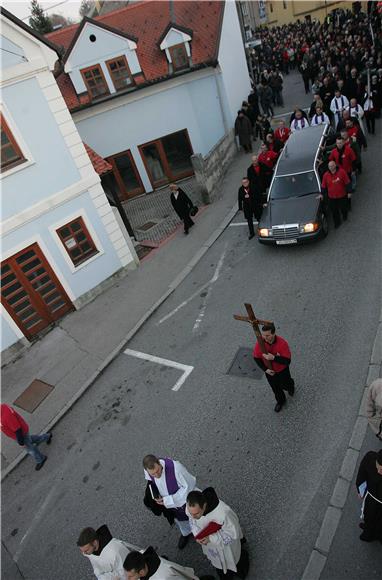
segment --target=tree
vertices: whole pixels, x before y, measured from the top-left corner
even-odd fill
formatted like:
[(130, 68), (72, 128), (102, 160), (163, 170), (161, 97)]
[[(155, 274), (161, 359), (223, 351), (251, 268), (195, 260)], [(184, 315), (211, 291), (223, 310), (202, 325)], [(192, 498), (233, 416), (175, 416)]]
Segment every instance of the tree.
[(79, 12), (81, 17), (85, 17), (89, 15), (90, 12), (92, 12), (95, 6), (95, 1), (93, 0), (82, 0), (80, 5)]
[(73, 19), (69, 17), (65, 17), (64, 15), (60, 14), (52, 14), (48, 17), (52, 25), (52, 28), (55, 29), (67, 26), (73, 24)]
[(32, 28), (37, 32), (41, 34), (45, 34), (51, 32), (53, 29), (52, 25), (48, 16), (44, 14), (43, 8), (39, 5), (38, 0), (31, 0), (31, 16), (29, 19), (29, 23)]

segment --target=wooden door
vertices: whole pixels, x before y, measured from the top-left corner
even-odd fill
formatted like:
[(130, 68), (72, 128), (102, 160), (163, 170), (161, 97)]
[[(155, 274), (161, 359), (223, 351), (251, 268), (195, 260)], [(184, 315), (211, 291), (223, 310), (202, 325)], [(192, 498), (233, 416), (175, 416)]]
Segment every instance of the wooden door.
[(1, 263), (1, 301), (8, 312), (27, 338), (31, 338), (69, 311), (74, 310), (73, 305), (43, 254), (37, 243), (24, 249)]
[(112, 180), (113, 178), (115, 188), (118, 194), (119, 199), (123, 201), (144, 193), (144, 188), (141, 179), (130, 150), (128, 150), (109, 157), (107, 159), (113, 167)]
[(193, 169), (191, 161), (191, 156), (193, 153), (187, 130), (184, 130), (164, 136), (154, 141), (138, 146), (149, 177), (154, 189), (170, 182), (178, 180), (193, 174)]

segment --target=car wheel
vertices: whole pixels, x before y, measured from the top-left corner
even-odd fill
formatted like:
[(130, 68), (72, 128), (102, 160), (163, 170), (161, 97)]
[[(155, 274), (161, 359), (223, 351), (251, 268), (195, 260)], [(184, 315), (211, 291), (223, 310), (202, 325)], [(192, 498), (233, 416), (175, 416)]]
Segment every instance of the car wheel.
[(321, 237), (324, 238), (327, 236), (329, 230), (329, 226), (327, 217), (323, 212), (321, 219), (321, 228), (322, 234), (321, 232)]

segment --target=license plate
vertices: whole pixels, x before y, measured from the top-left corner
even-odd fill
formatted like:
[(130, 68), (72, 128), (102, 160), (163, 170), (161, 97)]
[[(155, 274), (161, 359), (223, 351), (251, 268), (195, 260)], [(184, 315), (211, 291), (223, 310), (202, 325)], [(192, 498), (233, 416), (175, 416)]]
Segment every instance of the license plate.
[(297, 244), (297, 239), (286, 239), (284, 240), (276, 240), (276, 244), (279, 245), (284, 245)]

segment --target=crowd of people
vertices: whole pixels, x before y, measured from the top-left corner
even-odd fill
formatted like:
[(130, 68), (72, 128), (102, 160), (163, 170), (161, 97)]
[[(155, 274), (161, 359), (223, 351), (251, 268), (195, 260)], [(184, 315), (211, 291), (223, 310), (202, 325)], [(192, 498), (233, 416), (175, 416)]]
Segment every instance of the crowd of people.
[[(347, 219), (351, 204), (351, 196), (355, 190), (358, 175), (362, 174), (362, 153), (367, 150), (367, 135), (374, 136), (376, 131), (376, 120), (381, 118), (382, 96), (382, 44), (381, 19), (379, 15), (339, 10), (330, 15), (323, 24), (316, 22), (299, 22), (280, 27), (262, 28), (259, 32), (262, 42), (256, 65), (259, 72), (259, 84), (254, 86), (247, 100), (243, 102), (235, 123), (235, 132), (239, 145), (246, 153), (253, 152), (253, 142), (260, 138), (260, 152), (252, 157), (252, 163), (243, 179), (238, 194), (239, 209), (243, 211), (249, 227), (249, 240), (255, 236), (254, 220), (260, 221), (267, 194), (277, 160), (283, 147), (292, 133), (323, 124), (330, 126), (330, 135), (320, 158), (319, 174), (322, 180), (322, 192), (327, 206), (331, 211), (335, 228)], [(283, 105), (282, 91), (283, 76), (296, 67), (300, 70), (306, 91), (313, 94), (309, 111), (296, 106), (288, 121), (281, 120), (275, 129), (274, 106)]]
[[(319, 170), (322, 181), (322, 194), (327, 199), (336, 228), (347, 218), (358, 175), (362, 173), (362, 151), (367, 149), (367, 135), (375, 135), (375, 121), (380, 118), (382, 102), (382, 54), (380, 18), (374, 14), (352, 13), (341, 10), (332, 15), (322, 24), (314, 21), (260, 29), (261, 51), (256, 54), (254, 65), (258, 72), (259, 84), (242, 104), (235, 123), (235, 132), (245, 152), (252, 152), (252, 142), (261, 139), (260, 152), (254, 156), (238, 192), (238, 204), (248, 222), (250, 240), (255, 236), (254, 219), (260, 221), (277, 160), (291, 134), (321, 124), (330, 125), (333, 136), (322, 151)], [(221, 579), (246, 578), (249, 570), (249, 557), (243, 532), (237, 514), (220, 499), (212, 486), (200, 491), (195, 477), (179, 461), (147, 455), (142, 459), (145, 483), (144, 504), (155, 516), (164, 517), (181, 532), (177, 548), (183, 549), (192, 537)], [(107, 525), (98, 528), (86, 527), (80, 533), (76, 543), (82, 554), (90, 560), (96, 578), (160, 580), (198, 579), (193, 569), (172, 562), (152, 547), (143, 549), (113, 537)], [(382, 540), (382, 451), (370, 451), (362, 460), (356, 480), (357, 491), (363, 500), (361, 541)], [(275, 411), (279, 413), (286, 401), (285, 390), (293, 397), (295, 388), (289, 369), (291, 358), (289, 346), (285, 340), (275, 335), (275, 327), (263, 326), (262, 335), (267, 347), (265, 355), (256, 345), (254, 356), (256, 362), (264, 372), (276, 398)], [(42, 442), (51, 443), (53, 434), (31, 435), (27, 423), (10, 405), (1, 404), (1, 430), (23, 447), (35, 459), (35, 469), (39, 472), (48, 458), (36, 446)], [(283, 106), (283, 76), (295, 67), (300, 70), (306, 93), (313, 91), (313, 101), (308, 111), (296, 107), (288, 121), (281, 119), (276, 128), (271, 126), (275, 106)], [(382, 441), (382, 380), (376, 380), (369, 388), (366, 411), (370, 425), (378, 440)], [(175, 183), (171, 188), (171, 202), (184, 224), (186, 235), (193, 222), (190, 217), (198, 210)], [(206, 575), (199, 578), (206, 580), (214, 577)], [(370, 22), (373, 26), (374, 36), (370, 30)]]

